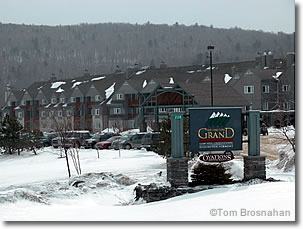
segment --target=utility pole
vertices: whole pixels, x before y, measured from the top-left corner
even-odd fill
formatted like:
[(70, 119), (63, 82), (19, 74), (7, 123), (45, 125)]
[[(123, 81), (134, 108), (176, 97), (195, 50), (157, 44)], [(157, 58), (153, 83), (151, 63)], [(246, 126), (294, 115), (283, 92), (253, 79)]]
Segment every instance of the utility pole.
[(210, 45), (206, 48), (208, 49), (210, 53), (209, 52), (210, 64), (210, 68), (211, 84), (211, 106), (213, 106), (214, 105), (213, 100), (213, 81), (212, 66), (212, 50), (214, 50), (214, 46), (212, 45)]

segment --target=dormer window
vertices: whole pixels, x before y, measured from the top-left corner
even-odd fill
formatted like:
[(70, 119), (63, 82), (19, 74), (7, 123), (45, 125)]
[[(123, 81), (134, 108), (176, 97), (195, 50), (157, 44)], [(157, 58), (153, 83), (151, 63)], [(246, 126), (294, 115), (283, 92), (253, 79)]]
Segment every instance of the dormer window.
[(95, 95), (95, 101), (101, 101), (101, 96), (99, 95)]
[(52, 98), (51, 101), (52, 104), (54, 104), (58, 101), (57, 100), (56, 98)]
[(10, 107), (12, 105), (11, 101), (8, 101), (7, 105)]
[(123, 100), (123, 94), (117, 94), (116, 96), (117, 100)]
[(22, 104), (23, 106), (26, 104), (25, 100), (22, 100), (21, 102), (21, 106)]
[(47, 101), (46, 99), (42, 99), (41, 103), (44, 105), (48, 102)]
[(75, 103), (76, 102), (76, 98), (75, 97), (71, 97), (70, 100), (71, 103)]
[(60, 98), (60, 103), (65, 103), (65, 98)]

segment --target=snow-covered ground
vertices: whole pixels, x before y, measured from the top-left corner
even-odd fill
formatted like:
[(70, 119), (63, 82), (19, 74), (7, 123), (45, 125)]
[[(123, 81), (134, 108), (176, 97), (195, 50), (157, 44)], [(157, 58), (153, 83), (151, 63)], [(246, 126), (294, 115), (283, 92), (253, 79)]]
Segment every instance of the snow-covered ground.
[[(295, 169), (286, 173), (282, 168), (278, 169), (275, 161), (267, 161), (267, 176), (282, 180), (281, 182), (263, 182), (256, 180), (245, 183), (223, 186), (213, 189), (192, 194), (188, 194), (162, 201), (147, 204), (142, 201), (134, 202), (134, 188), (138, 183), (143, 184), (155, 183), (169, 185), (166, 181), (166, 160), (154, 153), (143, 150), (121, 150), (120, 155), (118, 150), (101, 150), (99, 159), (96, 150), (80, 149), (80, 156), (82, 175), (78, 177), (70, 159), (72, 178), (68, 179), (66, 160), (59, 157), (61, 151), (48, 147), (38, 151), (38, 156), (26, 151), (20, 155), (0, 155), (0, 218), (4, 221), (231, 221), (240, 221), (244, 220), (257, 221), (261, 220), (286, 221), (295, 219)], [(243, 172), (243, 160), (239, 157), (228, 163), (234, 179), (241, 179)]]

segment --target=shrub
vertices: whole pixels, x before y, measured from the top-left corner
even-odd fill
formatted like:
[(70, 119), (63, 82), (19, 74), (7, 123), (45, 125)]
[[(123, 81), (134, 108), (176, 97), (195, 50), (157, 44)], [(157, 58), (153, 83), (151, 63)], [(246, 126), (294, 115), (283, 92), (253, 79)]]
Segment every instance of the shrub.
[(192, 181), (191, 186), (203, 185), (224, 184), (228, 184), (232, 183), (231, 174), (227, 173), (227, 171), (222, 164), (211, 164), (199, 162), (193, 168), (191, 177)]

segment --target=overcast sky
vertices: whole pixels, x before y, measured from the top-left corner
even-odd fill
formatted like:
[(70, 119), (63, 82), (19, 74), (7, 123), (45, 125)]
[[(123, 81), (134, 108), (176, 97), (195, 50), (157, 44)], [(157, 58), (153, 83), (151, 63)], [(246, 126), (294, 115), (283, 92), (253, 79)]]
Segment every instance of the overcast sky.
[(136, 23), (143, 24), (149, 21), (154, 24), (173, 24), (177, 22), (180, 24), (191, 25), (196, 23), (208, 26), (212, 25), (219, 28), (228, 28), (237, 26), (244, 29), (262, 30), (268, 32), (281, 32), (291, 33), (295, 31), (295, 0), (0, 0), (0, 22), (4, 23), (8, 23), (44, 25), (61, 25), (85, 23), (94, 23), (115, 22)]

